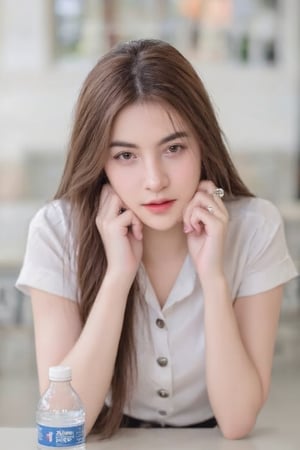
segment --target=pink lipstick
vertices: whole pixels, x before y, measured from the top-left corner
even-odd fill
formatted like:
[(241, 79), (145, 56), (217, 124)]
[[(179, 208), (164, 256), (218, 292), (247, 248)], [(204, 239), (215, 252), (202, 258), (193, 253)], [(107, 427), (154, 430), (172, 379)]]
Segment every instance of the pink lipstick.
[(162, 213), (168, 210), (174, 204), (175, 200), (163, 200), (159, 201), (155, 201), (142, 205), (152, 212), (157, 213)]

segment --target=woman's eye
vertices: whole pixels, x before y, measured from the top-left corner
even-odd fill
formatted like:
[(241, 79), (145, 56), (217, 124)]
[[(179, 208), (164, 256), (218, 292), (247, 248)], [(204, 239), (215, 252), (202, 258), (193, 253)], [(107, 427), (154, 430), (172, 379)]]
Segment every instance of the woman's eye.
[(130, 152), (122, 152), (114, 156), (114, 159), (121, 160), (129, 160), (133, 158), (133, 154)]
[(175, 144), (173, 145), (172, 145), (168, 147), (168, 151), (171, 153), (176, 153), (183, 149), (183, 146), (179, 144)]

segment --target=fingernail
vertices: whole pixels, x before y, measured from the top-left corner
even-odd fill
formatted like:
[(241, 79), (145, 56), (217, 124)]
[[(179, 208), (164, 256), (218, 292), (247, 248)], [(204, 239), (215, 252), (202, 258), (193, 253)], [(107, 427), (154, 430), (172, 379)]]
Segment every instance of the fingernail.
[(192, 231), (193, 231), (193, 229), (190, 225), (186, 225), (185, 223), (184, 228), (184, 233), (188, 233)]

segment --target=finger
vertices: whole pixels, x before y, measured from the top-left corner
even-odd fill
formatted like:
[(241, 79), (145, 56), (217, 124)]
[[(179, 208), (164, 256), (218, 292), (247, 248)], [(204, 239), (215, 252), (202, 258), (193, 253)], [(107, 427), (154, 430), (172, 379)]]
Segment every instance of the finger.
[(223, 188), (219, 187), (217, 187), (212, 181), (206, 180), (204, 180), (200, 182), (198, 187), (198, 191), (204, 191), (214, 196), (214, 197), (222, 200), (224, 198), (225, 192)]
[(138, 218), (129, 210), (125, 210), (121, 215), (120, 213), (118, 220), (123, 232), (124, 237), (126, 235), (131, 231), (132, 235), (138, 240), (141, 240), (143, 236), (142, 233), (142, 224)]
[(142, 240), (143, 238), (143, 229), (141, 221), (133, 214), (131, 227), (133, 236), (138, 240)]
[(211, 204), (208, 204), (207, 206), (203, 208), (206, 211), (212, 216), (219, 220), (223, 222), (226, 222), (227, 220), (227, 214), (226, 214), (219, 208)]
[(212, 181), (208, 180), (201, 180), (198, 187), (198, 191), (203, 191), (209, 194), (213, 194), (216, 188), (216, 186)]
[(210, 204), (206, 206), (196, 206), (192, 211), (187, 223), (184, 224), (184, 232), (189, 233), (195, 230), (200, 233), (204, 226), (212, 224), (212, 225), (217, 222), (221, 223), (225, 226), (228, 220), (227, 214), (225, 214), (219, 209), (215, 207)]
[(203, 191), (212, 196), (214, 200), (218, 205), (224, 212), (227, 211), (226, 207), (224, 203), (223, 198), (225, 194), (224, 190), (221, 188), (216, 187), (216, 186), (212, 181), (208, 180), (204, 180), (199, 183), (198, 191)]
[(205, 225), (206, 224), (202, 221), (204, 216), (201, 211), (200, 208), (196, 208), (198, 209), (194, 209), (191, 215), (190, 220), (190, 227), (192, 231), (195, 231), (200, 234), (203, 229), (204, 229)]
[(214, 198), (209, 201), (208, 199), (208, 203), (206, 203), (205, 207), (209, 212), (217, 217), (222, 220), (227, 220), (228, 218), (228, 212), (226, 206), (222, 201), (221, 199), (217, 200), (213, 197)]
[(204, 191), (197, 191), (192, 199), (187, 206), (184, 212), (183, 216), (183, 220), (186, 225), (189, 223), (191, 215), (195, 207), (202, 206), (200, 207), (206, 208), (210, 205), (211, 206), (216, 210), (218, 206), (213, 197), (208, 193)]
[(109, 185), (104, 185), (102, 189), (100, 194), (99, 201), (99, 208), (102, 208), (105, 202), (106, 202), (110, 192)]
[(106, 185), (102, 188), (99, 200), (99, 210), (104, 211), (108, 208), (111, 202), (112, 195), (113, 193), (112, 188), (108, 185)]
[(223, 221), (221, 220), (213, 214), (206, 209), (205, 208), (197, 207), (199, 208), (195, 208), (192, 214), (190, 221), (191, 225), (195, 231), (199, 233), (205, 228), (205, 229), (207, 233), (209, 229), (214, 229), (219, 226), (222, 225)]
[(194, 230), (193, 226), (191, 224), (191, 218), (194, 208), (198, 206), (203, 205), (203, 192), (201, 192), (197, 191), (194, 195), (193, 197), (186, 207), (183, 213), (183, 221), (184, 233), (188, 233)]
[(122, 204), (122, 202), (118, 195), (115, 192), (109, 185), (105, 185), (102, 190), (100, 197), (99, 206), (99, 213), (101, 210), (101, 213), (109, 218), (113, 218), (125, 210), (125, 209)]

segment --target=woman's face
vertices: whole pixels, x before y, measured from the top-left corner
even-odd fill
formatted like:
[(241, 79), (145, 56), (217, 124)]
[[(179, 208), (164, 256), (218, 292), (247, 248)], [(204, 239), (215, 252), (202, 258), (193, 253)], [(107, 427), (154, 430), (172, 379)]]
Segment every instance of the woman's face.
[(132, 210), (145, 226), (158, 230), (167, 230), (182, 222), (183, 211), (197, 189), (200, 181), (201, 161), (199, 145), (189, 127), (185, 124), (174, 110), (159, 103), (150, 102), (148, 103), (135, 103), (124, 108), (116, 117), (112, 131), (109, 154), (105, 167), (105, 172), (112, 187), (123, 203), (125, 208)]

